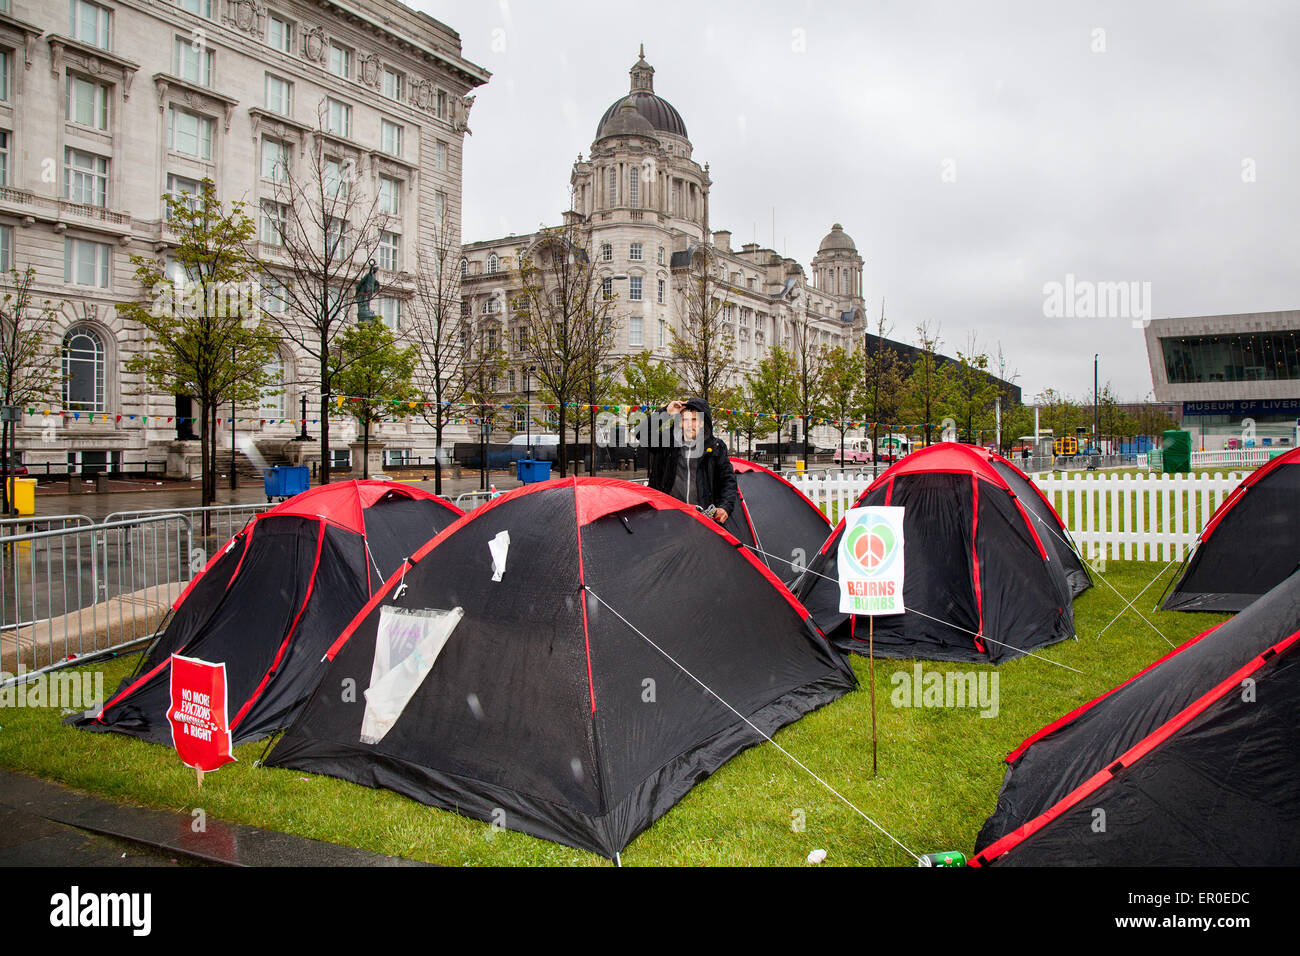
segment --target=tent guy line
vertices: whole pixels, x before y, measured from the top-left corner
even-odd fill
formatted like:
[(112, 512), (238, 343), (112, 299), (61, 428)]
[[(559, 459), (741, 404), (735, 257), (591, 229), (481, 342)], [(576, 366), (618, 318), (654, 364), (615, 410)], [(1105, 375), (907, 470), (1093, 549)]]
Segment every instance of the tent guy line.
[[(1130, 603), (1130, 607), (1155, 583), (1163, 576), (1168, 569), (1177, 559), (1170, 559), (1151, 581), (1140, 591), (1134, 597)], [(1119, 619), (1127, 608), (1120, 611), (1096, 636), (1098, 639), (1114, 623)]]
[[(1125, 602), (1126, 607), (1120, 611), (1118, 615), (1116, 615), (1116, 619), (1123, 614), (1125, 610), (1131, 609), (1154, 631), (1155, 631), (1171, 648), (1177, 646), (1151, 622), (1134, 606), (1134, 602), (1141, 596), (1141, 593), (1145, 592), (1146, 588), (1135, 597), (1133, 601), (1129, 601), (1123, 594), (1110, 583), (1100, 571), (1098, 571), (1097, 576), (1101, 581)], [(1073, 545), (1065, 539), (1054, 529), (1048, 527), (1049, 532), (1050, 531), (1059, 539), (1073, 550)], [(1046, 528), (1047, 526), (1040, 517), (1034, 514), (1035, 519)], [(1157, 578), (1167, 569), (1168, 564), (1158, 573)], [(1109, 623), (1106, 627), (1110, 627)], [(1096, 636), (1100, 637), (1100, 633)], [(1149, 588), (1150, 584), (1146, 586)], [(1103, 628), (1104, 633), (1105, 628)]]
[[(1005, 647), (1023, 654), (1055, 665), (1080, 674), (1085, 673), (1072, 667), (1003, 642), (998, 641), (984, 634), (980, 634), (950, 622), (929, 615), (918, 610), (913, 606), (907, 606), (906, 613), (915, 613), (930, 620), (963, 632), (983, 641)], [(814, 575), (839, 585), (839, 580), (805, 567), (803, 573)], [(769, 555), (793, 565), (795, 563), (774, 555)]]
[(920, 857), (837, 790), (755, 725), (690, 671), (605, 601), (587, 585), (582, 588), (670, 662), (721, 703), (782, 754), (799, 767), (841, 801), (920, 863)]

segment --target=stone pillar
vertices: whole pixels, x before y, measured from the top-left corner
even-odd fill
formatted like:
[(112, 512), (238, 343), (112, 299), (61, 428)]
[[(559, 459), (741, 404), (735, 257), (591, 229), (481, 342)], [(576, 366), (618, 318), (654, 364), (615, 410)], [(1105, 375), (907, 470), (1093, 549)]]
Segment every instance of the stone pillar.
[(201, 441), (178, 441), (167, 442), (166, 476), (170, 478), (188, 479), (201, 477), (202, 469)]
[[(372, 438), (369, 443), (369, 466), (368, 470), (371, 477), (383, 472), (383, 453), (386, 443), (382, 441)], [(348, 444), (351, 450), (352, 469), (349, 478), (360, 479), (363, 475), (363, 467), (365, 456), (363, 441), (355, 441)]]

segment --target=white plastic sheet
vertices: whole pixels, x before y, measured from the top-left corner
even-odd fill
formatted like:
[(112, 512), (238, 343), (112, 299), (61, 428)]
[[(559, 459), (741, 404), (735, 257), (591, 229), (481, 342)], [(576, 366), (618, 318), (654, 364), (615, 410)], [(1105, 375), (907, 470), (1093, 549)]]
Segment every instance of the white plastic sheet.
[(378, 744), (394, 724), (419, 686), (430, 671), (450, 636), (463, 617), (463, 609), (459, 607), (449, 610), (427, 609), (407, 609), (381, 605), (370, 684), (365, 692), (366, 704), (361, 731), (361, 743)]

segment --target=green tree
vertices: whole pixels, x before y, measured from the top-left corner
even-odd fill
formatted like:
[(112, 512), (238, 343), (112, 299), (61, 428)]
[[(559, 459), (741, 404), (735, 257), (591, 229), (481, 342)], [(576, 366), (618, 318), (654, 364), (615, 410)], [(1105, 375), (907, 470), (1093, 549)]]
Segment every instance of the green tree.
[(937, 325), (933, 329), (928, 321), (916, 326), (918, 354), (914, 361), (904, 389), (906, 413), (922, 427), (925, 446), (931, 445), (933, 427), (940, 408), (946, 403), (949, 390), (948, 374), (938, 350), (942, 342)]
[(882, 313), (875, 326), (875, 333), (869, 336), (864, 347), (864, 386), (863, 405), (864, 415), (871, 424), (873, 475), (877, 473), (880, 435), (880, 425), (896, 425), (904, 399), (904, 365), (897, 352), (885, 344), (892, 329), (885, 321), (882, 302)]
[(674, 288), (679, 304), (680, 327), (673, 327), (670, 353), (687, 391), (712, 405), (714, 392), (726, 386), (736, 368), (735, 338), (729, 319), (734, 304), (728, 300), (731, 289), (727, 266), (711, 245), (700, 245), (692, 248), (687, 266), (674, 269)]
[[(58, 393), (60, 382), (60, 363), (50, 347), (51, 331), (57, 310), (49, 299), (37, 304), (31, 289), (36, 277), (36, 268), (29, 266), (23, 270), (15, 268), (0, 279), (0, 379), (0, 405), (21, 409), (25, 406), (53, 400)], [(6, 419), (0, 431), (0, 515), (9, 513), (9, 478), (14, 434), (19, 422)]]
[(142, 296), (116, 306), (124, 319), (139, 326), (144, 334), (142, 348), (126, 368), (143, 373), (148, 384), (172, 394), (193, 395), (199, 403), (202, 459), (202, 503), (205, 507), (215, 500), (215, 447), (212, 432), (219, 404), (258, 401), (264, 388), (275, 384), (266, 368), (278, 351), (278, 337), (261, 318), (257, 286), (247, 278), (255, 269), (245, 249), (255, 232), (241, 202), (233, 201), (228, 211), (216, 196), (213, 181), (204, 179), (199, 197), (164, 195), (167, 206), (167, 230), (176, 240), (164, 258), (131, 257)]
[(615, 386), (613, 395), (619, 404), (645, 407), (649, 411), (662, 407), (670, 401), (682, 397), (682, 383), (672, 366), (658, 360), (650, 350), (643, 350), (630, 358), (623, 367), (622, 383)]
[(845, 436), (850, 427), (850, 422), (861, 408), (864, 387), (865, 359), (863, 352), (838, 346), (826, 350), (821, 366), (821, 378), (820, 391), (823, 397), (823, 408), (840, 437), (840, 459), (843, 463)]
[[(721, 420), (728, 434), (745, 440), (747, 449), (745, 457), (752, 457), (754, 438), (767, 434), (770, 430), (765, 419), (759, 418), (751, 382), (748, 378), (737, 385), (729, 386), (720, 392), (715, 407), (715, 422)], [(718, 415), (718, 409), (726, 411)], [(738, 447), (731, 450), (738, 453)]]
[[(1035, 397), (1035, 404), (1039, 409), (1040, 427), (1050, 429), (1054, 438), (1072, 437), (1076, 435), (1076, 429), (1084, 425), (1084, 412), (1080, 404), (1052, 388), (1047, 388)], [(1087, 419), (1091, 422), (1091, 408)]]
[(416, 394), (411, 381), (419, 362), (416, 347), (399, 347), (391, 330), (380, 320), (367, 320), (348, 326), (339, 337), (337, 366), (334, 375), (334, 381), (345, 399), (343, 409), (361, 424), (363, 437), (363, 478), (368, 478), (368, 454), (371, 424), (394, 412), (394, 405), (410, 400)]
[(993, 406), (999, 394), (999, 388), (989, 373), (989, 356), (978, 350), (976, 339), (972, 333), (966, 351), (958, 350), (955, 362), (947, 363), (945, 370), (948, 381), (945, 409), (958, 425), (959, 436), (964, 435), (964, 441), (977, 444), (979, 433), (992, 428)]
[(791, 357), (795, 365), (798, 400), (797, 410), (802, 423), (802, 455), (806, 462), (808, 456), (810, 420), (822, 404), (823, 388), (822, 366), (824, 359), (824, 349), (815, 344), (817, 333), (809, 314), (793, 316), (791, 323), (792, 340)]
[(773, 426), (777, 434), (777, 470), (781, 468), (781, 443), (783, 426), (791, 418), (798, 407), (799, 397), (796, 365), (790, 353), (780, 346), (773, 346), (766, 357), (758, 363), (748, 377), (748, 387), (752, 395), (754, 411), (765, 417), (765, 423)]

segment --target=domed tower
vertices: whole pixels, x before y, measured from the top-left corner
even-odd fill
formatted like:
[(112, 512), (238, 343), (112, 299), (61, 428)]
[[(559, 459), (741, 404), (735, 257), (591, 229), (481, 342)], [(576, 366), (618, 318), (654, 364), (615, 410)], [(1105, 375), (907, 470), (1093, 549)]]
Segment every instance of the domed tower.
[(654, 68), (646, 61), (643, 46), (637, 61), (631, 66), (629, 92), (613, 102), (601, 117), (588, 161), (580, 157), (574, 165), (571, 180), (573, 210), (597, 225), (616, 222), (647, 223), (687, 233), (693, 240), (702, 240), (708, 235), (708, 191), (711, 184), (707, 171), (691, 159), (692, 151), (685, 124), (677, 108), (654, 92)]
[(855, 243), (839, 223), (835, 223), (820, 244), (817, 253), (811, 261), (814, 283), (817, 289), (835, 298), (841, 314), (853, 311), (855, 306), (861, 312), (865, 312), (862, 282), (862, 273), (864, 261), (857, 251)]

